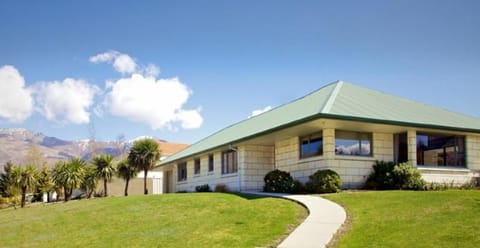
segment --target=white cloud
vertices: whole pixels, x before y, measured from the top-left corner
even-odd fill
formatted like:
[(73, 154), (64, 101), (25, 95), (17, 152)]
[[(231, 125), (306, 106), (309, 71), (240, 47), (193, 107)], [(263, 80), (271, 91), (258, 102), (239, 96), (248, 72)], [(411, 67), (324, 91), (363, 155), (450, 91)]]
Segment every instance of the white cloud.
[(185, 129), (192, 129), (199, 128), (203, 122), (203, 118), (200, 114), (200, 110), (198, 109), (196, 110), (180, 110), (177, 114), (177, 120), (181, 122), (181, 127)]
[(201, 126), (203, 119), (200, 114), (200, 110), (188, 110), (182, 109), (192, 92), (178, 78), (158, 79), (158, 80), (153, 77), (145, 77), (139, 74), (134, 74), (130, 77), (120, 79), (108, 85), (110, 90), (107, 94), (104, 103), (106, 108), (114, 115), (124, 117), (132, 121), (146, 123), (153, 129), (161, 129), (165, 128), (174, 129), (176, 124), (180, 124), (181, 127), (186, 129), (197, 128)]
[(23, 121), (31, 115), (33, 111), (33, 101), (30, 90), (25, 87), (25, 82), (24, 78), (20, 75), (19, 71), (15, 67), (8, 65), (4, 65), (6, 66), (0, 67), (0, 117), (6, 119), (11, 122), (18, 123)]
[(130, 74), (136, 72), (138, 66), (133, 58), (126, 54), (121, 53), (117, 51), (109, 51), (104, 53), (98, 54), (89, 58), (89, 61), (93, 63), (100, 63), (102, 62), (109, 63), (113, 64), (113, 67), (119, 72), (123, 74)]
[(252, 111), (251, 115), (247, 118), (249, 118), (259, 115), (263, 113), (271, 110), (273, 108), (270, 106), (268, 106), (263, 109), (256, 110)]
[(97, 86), (88, 84), (86, 81), (67, 78), (62, 82), (55, 81), (53, 82), (42, 82), (38, 83), (34, 86), (36, 98), (38, 105), (39, 112), (48, 119), (62, 123), (69, 123), (80, 124), (89, 123), (90, 119), (88, 110), (92, 105), (94, 101), (94, 97), (99, 91)]
[(153, 64), (149, 64), (149, 65), (145, 67), (144, 71), (144, 75), (147, 77), (157, 77), (160, 73), (160, 69), (156, 66)]

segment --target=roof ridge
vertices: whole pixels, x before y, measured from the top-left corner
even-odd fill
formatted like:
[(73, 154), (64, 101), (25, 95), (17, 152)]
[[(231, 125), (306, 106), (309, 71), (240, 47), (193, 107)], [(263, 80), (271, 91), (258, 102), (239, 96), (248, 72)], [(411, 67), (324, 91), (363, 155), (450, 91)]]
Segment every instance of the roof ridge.
[(343, 81), (337, 81), (337, 83), (335, 87), (331, 92), (328, 98), (328, 99), (321, 110), (320, 113), (329, 113), (334, 103), (337, 96), (338, 95), (343, 84)]

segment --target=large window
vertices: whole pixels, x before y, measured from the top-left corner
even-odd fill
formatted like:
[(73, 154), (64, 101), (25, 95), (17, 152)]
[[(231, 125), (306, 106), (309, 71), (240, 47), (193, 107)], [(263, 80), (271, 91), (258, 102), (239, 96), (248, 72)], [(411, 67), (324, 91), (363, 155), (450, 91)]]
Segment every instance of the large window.
[(317, 156), (319, 156), (323, 154), (323, 138), (321, 134), (315, 134), (307, 136), (301, 138), (300, 141), (300, 157), (301, 159), (306, 158)]
[(210, 154), (208, 157), (208, 171), (211, 172), (214, 170), (214, 158), (213, 154)]
[(237, 152), (234, 150), (230, 150), (222, 152), (222, 174), (228, 174), (235, 173), (238, 171)]
[(185, 162), (181, 163), (180, 162), (177, 166), (178, 168), (177, 173), (178, 181), (186, 181), (187, 179), (187, 163)]
[(466, 166), (465, 159), (465, 137), (463, 136), (418, 133), (417, 136), (417, 165), (438, 166), (455, 166), (464, 167)]
[(372, 156), (372, 135), (369, 133), (354, 132), (335, 130), (335, 151), (336, 155), (361, 156)]
[(194, 161), (194, 174), (196, 175), (200, 174), (201, 164), (199, 157), (198, 159), (197, 157)]

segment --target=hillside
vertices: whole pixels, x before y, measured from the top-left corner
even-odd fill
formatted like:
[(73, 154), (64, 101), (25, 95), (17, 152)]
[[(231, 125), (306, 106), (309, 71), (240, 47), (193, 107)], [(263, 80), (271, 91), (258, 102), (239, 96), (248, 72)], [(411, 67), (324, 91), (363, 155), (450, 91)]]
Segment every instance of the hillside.
[(294, 202), (276, 198), (256, 196), (215, 193), (196, 193), (194, 194), (174, 194), (101, 198), (75, 201), (58, 204), (33, 204), (24, 209), (0, 209), (0, 247), (6, 247), (183, 247), (273, 247), (307, 216), (307, 210)]
[[(86, 140), (68, 141), (45, 135), (41, 133), (37, 133), (24, 129), (0, 129), (0, 169), (3, 169), (3, 165), (10, 160), (13, 164), (40, 163), (46, 162), (51, 167), (56, 161), (63, 160), (67, 160), (74, 157), (80, 157), (85, 159), (89, 159), (93, 153), (107, 153), (116, 156), (122, 153), (127, 153), (129, 148), (135, 140), (121, 142), (117, 141), (107, 141), (109, 142), (99, 141), (93, 142)], [(184, 144), (171, 143), (166, 141), (154, 138), (158, 141), (162, 152), (162, 157), (170, 155), (188, 146)]]

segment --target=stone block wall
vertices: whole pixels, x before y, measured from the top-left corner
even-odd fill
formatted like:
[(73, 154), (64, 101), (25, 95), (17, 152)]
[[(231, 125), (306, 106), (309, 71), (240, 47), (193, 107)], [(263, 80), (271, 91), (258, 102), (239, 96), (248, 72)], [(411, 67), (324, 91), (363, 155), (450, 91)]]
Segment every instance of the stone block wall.
[(469, 169), (474, 170), (480, 171), (480, 136), (476, 136), (470, 135), (466, 137), (466, 149), (467, 160), (466, 162)]
[(246, 145), (247, 146), (240, 147), (239, 150), (240, 177), (242, 183), (241, 187), (241, 191), (251, 190), (255, 191), (259, 191), (263, 190), (264, 182), (264, 176), (270, 171), (274, 169), (274, 146), (268, 146)]
[[(215, 152), (203, 154), (199, 156), (187, 160), (187, 180), (179, 182), (177, 181), (178, 175), (178, 171), (177, 164), (173, 165), (173, 178), (176, 182), (174, 191), (176, 192), (180, 191), (195, 192), (195, 187), (201, 185), (208, 184), (213, 191), (217, 184), (225, 184), (229, 190), (234, 191), (238, 191), (239, 185), (238, 173), (234, 173), (230, 174), (222, 175), (221, 170), (221, 161), (222, 151), (215, 151)], [(211, 172), (208, 171), (208, 158), (209, 154), (213, 154), (214, 158), (214, 170)], [(195, 158), (200, 158), (200, 174), (194, 174), (194, 162)], [(240, 155), (239, 157), (239, 166), (240, 164)]]
[(344, 182), (344, 188), (356, 188), (361, 187), (372, 170), (372, 166), (376, 160), (393, 161), (393, 134), (389, 133), (373, 133), (372, 141), (373, 157), (341, 156), (335, 155), (335, 129), (323, 129), (323, 155), (321, 156), (303, 159), (299, 159), (299, 153), (300, 145), (299, 143), (300, 137), (294, 137), (275, 142), (275, 156), (276, 168), (282, 170), (290, 172), (293, 177), (301, 182), (305, 183), (310, 175), (321, 169), (331, 169), (337, 172)]

